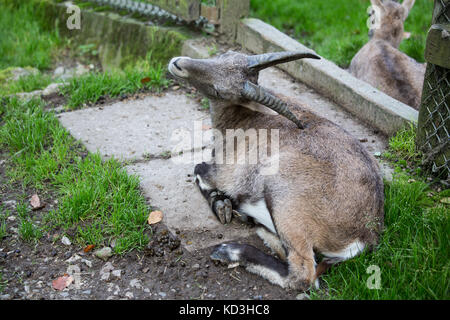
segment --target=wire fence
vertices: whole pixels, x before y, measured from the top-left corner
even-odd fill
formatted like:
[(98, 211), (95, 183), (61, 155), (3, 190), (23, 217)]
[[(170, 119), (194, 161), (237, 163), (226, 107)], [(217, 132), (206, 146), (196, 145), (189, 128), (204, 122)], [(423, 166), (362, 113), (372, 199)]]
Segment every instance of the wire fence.
[[(428, 62), (424, 82), (421, 107), (419, 112), (418, 137), (417, 141), (418, 147), (423, 152), (423, 166), (428, 169), (434, 174), (440, 177), (442, 182), (448, 186), (450, 185), (450, 112), (450, 69), (445, 67)], [(433, 25), (445, 25), (450, 23), (450, 1), (440, 0), (436, 0), (433, 18)], [(446, 52), (444, 58), (448, 62), (450, 59), (450, 52)], [(444, 40), (444, 30), (442, 32), (443, 41), (450, 41), (450, 36)], [(427, 42), (427, 51), (429, 45)]]
[[(193, 26), (201, 29), (212, 30), (214, 29), (214, 25), (209, 22), (207, 18), (198, 15), (198, 19), (192, 20), (185, 16), (172, 13), (154, 4), (141, 0), (88, 0), (102, 6), (108, 6), (117, 10), (127, 10), (127, 11), (151, 18), (151, 19), (164, 22), (169, 21), (176, 24)], [(177, 8), (176, 3), (180, 3), (177, 0), (172, 7), (174, 12), (177, 12)], [(200, 5), (200, 1), (196, 2)]]

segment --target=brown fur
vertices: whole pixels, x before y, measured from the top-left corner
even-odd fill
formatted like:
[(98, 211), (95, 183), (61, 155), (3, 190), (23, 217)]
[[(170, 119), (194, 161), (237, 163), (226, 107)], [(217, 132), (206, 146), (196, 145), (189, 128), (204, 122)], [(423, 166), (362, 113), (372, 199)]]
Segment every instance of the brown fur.
[(246, 71), (244, 55), (236, 53), (229, 53), (218, 58), (205, 60), (181, 59), (177, 62), (181, 69), (187, 74), (186, 79), (210, 98), (213, 127), (221, 131), (224, 137), (227, 129), (279, 129), (280, 150), (279, 170), (277, 174), (264, 176), (258, 173), (264, 166), (264, 159), (260, 159), (256, 165), (242, 165), (232, 164), (214, 165), (207, 178), (209, 184), (233, 198), (236, 202), (244, 197), (246, 201), (255, 202), (263, 198), (270, 212), (280, 240), (288, 254), (287, 259), (289, 266), (289, 287), (305, 289), (304, 284), (312, 284), (317, 278), (314, 257), (314, 251), (336, 252), (345, 248), (356, 239), (370, 247), (377, 243), (384, 221), (384, 202), (383, 183), (376, 160), (364, 149), (360, 142), (339, 126), (303, 108), (298, 104), (282, 96), (277, 97), (288, 103), (290, 110), (306, 125), (304, 130), (298, 129), (294, 123), (279, 115), (269, 115), (247, 109), (239, 91), (243, 81), (257, 82), (257, 75)]
[(415, 0), (405, 0), (402, 4), (389, 0), (382, 1), (378, 0), (372, 0), (372, 4), (381, 7), (381, 23), (380, 28), (371, 30), (373, 35), (369, 42), (364, 46), (360, 50), (352, 60), (349, 70), (351, 74), (360, 79), (369, 83), (376, 88), (394, 98), (418, 110), (420, 105), (425, 71), (425, 65), (417, 62), (397, 49), (403, 39), (404, 31), (404, 23)]

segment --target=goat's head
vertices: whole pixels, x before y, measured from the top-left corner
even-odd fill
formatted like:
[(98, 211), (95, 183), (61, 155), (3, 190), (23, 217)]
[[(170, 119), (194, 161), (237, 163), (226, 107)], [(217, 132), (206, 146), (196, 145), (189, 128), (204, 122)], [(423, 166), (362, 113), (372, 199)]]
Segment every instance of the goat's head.
[(312, 53), (306, 52), (280, 52), (249, 56), (236, 52), (230, 51), (222, 55), (208, 59), (193, 59), (186, 57), (177, 57), (172, 59), (169, 64), (168, 68), (171, 74), (178, 78), (186, 80), (192, 85), (209, 98), (213, 100), (222, 100), (234, 104), (242, 104), (250, 101), (254, 101), (264, 105), (275, 111), (296, 123), (302, 129), (300, 121), (292, 114), (285, 103), (271, 94), (262, 87), (258, 85), (258, 75), (261, 70), (277, 64), (288, 62), (304, 58), (309, 58), (320, 59), (320, 57)]
[(404, 36), (404, 23), (408, 16), (410, 11), (416, 0), (404, 0), (402, 4), (398, 1), (388, 0), (371, 0), (372, 5), (378, 8), (380, 10), (374, 11), (370, 14), (377, 14), (381, 15), (377, 19), (380, 24), (375, 28), (369, 30), (369, 36), (386, 40), (391, 43), (394, 47), (398, 47)]

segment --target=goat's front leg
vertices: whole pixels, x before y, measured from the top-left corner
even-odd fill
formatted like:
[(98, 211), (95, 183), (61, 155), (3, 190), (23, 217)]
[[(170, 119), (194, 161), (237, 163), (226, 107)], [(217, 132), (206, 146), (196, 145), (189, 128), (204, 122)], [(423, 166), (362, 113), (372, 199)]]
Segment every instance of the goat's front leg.
[(195, 181), (201, 192), (207, 201), (213, 212), (222, 224), (226, 224), (232, 221), (233, 213), (233, 209), (231, 200), (221, 191), (216, 189), (215, 178), (215, 170), (214, 165), (203, 162), (203, 163), (196, 165), (194, 172), (196, 179)]

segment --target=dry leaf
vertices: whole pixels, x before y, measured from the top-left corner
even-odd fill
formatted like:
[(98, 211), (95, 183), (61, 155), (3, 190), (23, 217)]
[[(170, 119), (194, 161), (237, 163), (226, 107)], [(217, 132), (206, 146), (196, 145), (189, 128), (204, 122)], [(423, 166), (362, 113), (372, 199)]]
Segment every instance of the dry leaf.
[(55, 290), (59, 290), (60, 291), (64, 289), (70, 285), (74, 280), (70, 275), (66, 274), (64, 274), (64, 276), (58, 278), (52, 281), (52, 286)]
[(30, 202), (31, 207), (32, 205), (32, 209), (33, 211), (41, 209), (45, 206), (41, 204), (39, 196), (36, 194), (35, 194), (31, 197)]
[(89, 245), (84, 248), (84, 252), (86, 253), (92, 250), (95, 246), (96, 245)]
[(145, 84), (151, 81), (152, 80), (148, 77), (141, 79), (141, 83), (144, 84)]
[(446, 204), (450, 204), (450, 197), (446, 197), (444, 198), (443, 198), (439, 201), (442, 203)]
[(148, 224), (153, 225), (151, 224), (155, 224), (159, 222), (163, 219), (163, 213), (160, 211), (152, 211), (149, 215), (148, 220)]

